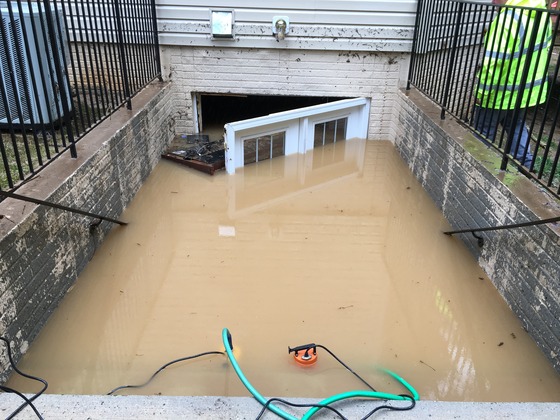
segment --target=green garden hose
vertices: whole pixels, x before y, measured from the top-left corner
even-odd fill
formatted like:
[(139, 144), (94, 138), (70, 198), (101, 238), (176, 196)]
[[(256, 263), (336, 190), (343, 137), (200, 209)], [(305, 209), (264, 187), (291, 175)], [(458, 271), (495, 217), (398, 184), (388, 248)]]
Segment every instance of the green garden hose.
[[(227, 328), (224, 328), (222, 334), (223, 343), (228, 357), (236, 373), (243, 384), (255, 398), (260, 403), (264, 406), (268, 402), (250, 383), (246, 378), (240, 368), (233, 354), (233, 347), (230, 333)], [(268, 404), (268, 408), (281, 417), (288, 420), (299, 420), (283, 410), (272, 404)]]
[[(271, 411), (283, 418), (289, 420), (298, 420), (295, 416), (291, 415), (275, 405), (268, 403), (266, 399), (252, 386), (243, 373), (233, 354), (233, 348), (231, 335), (228, 329), (224, 328), (222, 332), (223, 343), (228, 357), (236, 373), (241, 381), (251, 394), (256, 398), (258, 402), (265, 406)], [(302, 420), (309, 419), (324, 406), (346, 399), (359, 397), (366, 398), (373, 398), (387, 400), (409, 401), (410, 397), (388, 393), (373, 391), (364, 391), (358, 390), (339, 394), (329, 397), (307, 411), (302, 418)], [(413, 400), (419, 400), (419, 395), (415, 389), (396, 373), (383, 369), (383, 371), (391, 376), (407, 389), (411, 393)]]

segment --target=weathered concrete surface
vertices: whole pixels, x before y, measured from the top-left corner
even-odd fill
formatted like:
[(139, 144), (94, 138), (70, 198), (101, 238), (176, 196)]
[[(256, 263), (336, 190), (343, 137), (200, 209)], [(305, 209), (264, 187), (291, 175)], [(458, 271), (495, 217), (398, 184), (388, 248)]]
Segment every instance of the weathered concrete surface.
[[(92, 218), (9, 198), (0, 202), (0, 263), (0, 334), (10, 341), (16, 362), (26, 351), (60, 301), (79, 275), (113, 225), (105, 221), (94, 229), (89, 229)], [(18, 193), (25, 196), (115, 218), (122, 213), (160, 159), (161, 152), (171, 140), (174, 133), (174, 123), (171, 117), (172, 103), (172, 85), (155, 82), (133, 98), (133, 110), (121, 108), (80, 140), (77, 144), (78, 158), (72, 158), (66, 151), (34, 178), (20, 187)], [(0, 349), (0, 382), (7, 379), (9, 371), (6, 351), (3, 345)]]
[[(501, 157), (492, 149), (485, 145), (452, 118), (441, 120), (439, 108), (415, 90), (401, 92), (395, 108), (395, 147), (454, 229), (461, 229), (498, 226), (555, 217), (560, 214), (560, 202), (512, 167), (505, 171), (500, 170)], [(485, 245), (481, 248), (471, 234), (456, 235), (456, 239), (464, 242), (514, 313), (556, 370), (560, 372), (560, 244), (560, 227), (549, 224), (515, 229), (481, 232)]]
[[(175, 397), (153, 396), (91, 396), (69, 395), (42, 395), (35, 402), (36, 408), (45, 419), (159, 419), (255, 419), (263, 407), (254, 399), (249, 397)], [(409, 411), (391, 411), (383, 410), (373, 414), (372, 419), (400, 419), (405, 420), (428, 419), (432, 420), (463, 419), (495, 420), (504, 419), (559, 419), (560, 403), (471, 403), (449, 402), (419, 401), (414, 409)], [(379, 402), (355, 400), (347, 403), (340, 403), (335, 406), (348, 419), (362, 418), (381, 403)], [(4, 418), (10, 415), (22, 402), (21, 398), (12, 394), (0, 394), (0, 415)], [(27, 407), (16, 418), (21, 419), (37, 419), (36, 415), (31, 408)], [(340, 419), (333, 412), (323, 411), (312, 417), (319, 419)], [(300, 418), (307, 409), (297, 409), (281, 406), (288, 412)], [(288, 401), (302, 404), (318, 402), (316, 400), (298, 398)], [(268, 411), (262, 419), (274, 419), (279, 417)]]

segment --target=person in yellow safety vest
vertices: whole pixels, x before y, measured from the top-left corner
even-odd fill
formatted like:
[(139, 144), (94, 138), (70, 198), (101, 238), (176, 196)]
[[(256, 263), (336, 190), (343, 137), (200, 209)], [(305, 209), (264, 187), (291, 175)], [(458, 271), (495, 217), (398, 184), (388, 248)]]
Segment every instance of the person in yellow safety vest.
[[(537, 26), (537, 12), (532, 10), (504, 7), (490, 25), (484, 39), (484, 56), (478, 76), (479, 80), (476, 92), (476, 103), (474, 113), (474, 127), (483, 140), (495, 141), (497, 127), (501, 125), (509, 135), (513, 129), (512, 141), (508, 153), (512, 154), (523, 165), (530, 168), (533, 158), (529, 145), (529, 131), (525, 124), (526, 109), (545, 102), (548, 93), (547, 68), (550, 45), (552, 36), (550, 18), (547, 12), (542, 13)], [(545, 0), (494, 0), (493, 4), (548, 9)], [(534, 40), (534, 47), (529, 51), (531, 40)], [(515, 107), (519, 107), (516, 118)], [(532, 31), (537, 31), (535, 36)]]

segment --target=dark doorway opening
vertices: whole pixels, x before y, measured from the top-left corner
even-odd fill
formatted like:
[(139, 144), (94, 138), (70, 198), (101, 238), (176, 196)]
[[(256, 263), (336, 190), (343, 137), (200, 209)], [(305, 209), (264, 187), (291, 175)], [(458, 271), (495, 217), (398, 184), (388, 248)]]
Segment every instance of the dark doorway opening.
[(194, 94), (197, 113), (197, 122), (199, 133), (209, 134), (212, 140), (217, 140), (217, 137), (223, 135), (223, 126), (228, 123), (258, 117), (289, 110), (332, 102), (349, 98), (345, 97), (322, 97), (300, 96), (275, 96), (253, 95), (233, 95), (202, 93)]

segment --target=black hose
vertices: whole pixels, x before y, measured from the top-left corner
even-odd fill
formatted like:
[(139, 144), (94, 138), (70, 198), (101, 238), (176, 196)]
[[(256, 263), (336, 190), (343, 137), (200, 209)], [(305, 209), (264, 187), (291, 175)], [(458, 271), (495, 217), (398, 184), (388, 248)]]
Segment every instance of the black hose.
[(325, 350), (343, 366), (354, 375), (369, 388), (373, 391), (377, 392), (370, 384), (361, 377), (354, 371), (341, 360), (332, 352), (326, 347), (322, 345), (318, 344), (315, 346)]
[(126, 385), (120, 386), (114, 389), (107, 393), (107, 395), (111, 395), (119, 390), (129, 388), (140, 388), (145, 386), (151, 382), (154, 378), (159, 373), (166, 368), (171, 365), (179, 362), (189, 360), (203, 356), (208, 355), (217, 354), (224, 355), (224, 352), (216, 351), (211, 351), (185, 357), (176, 359), (167, 363), (162, 366), (154, 373), (152, 375), (147, 381), (142, 384), (136, 385)]
[(26, 374), (18, 369), (13, 359), (11, 349), (10, 342), (4, 337), (0, 336), (0, 340), (6, 344), (9, 361), (11, 366), (16, 373), (23, 377), (37, 381), (43, 383), (43, 388), (37, 393), (29, 399), (22, 394), (17, 391), (10, 388), (4, 387), (0, 388), (6, 392), (11, 392), (15, 393), (26, 401), (18, 407), (11, 415), (6, 418), (6, 420), (12, 419), (28, 405), (33, 409), (39, 418), (42, 418), (32, 402), (36, 399), (47, 389), (48, 385), (47, 381), (41, 378), (32, 375)]
[(269, 398), (263, 406), (261, 411), (258, 415), (255, 420), (260, 420), (261, 418), (268, 408), (268, 407), (272, 402), (277, 401), (283, 404), (295, 407), (311, 408), (314, 407), (325, 408), (333, 412), (343, 420), (348, 420), (344, 415), (334, 408), (329, 405), (317, 404), (310, 403), (308, 404), (301, 404), (295, 403), (279, 398)]
[[(4, 391), (5, 392), (13, 393), (17, 395), (22, 398), (25, 402), (24, 406), (29, 405), (33, 410), (39, 419), (43, 420), (43, 418), (37, 409), (34, 405), (32, 401), (23, 394), (20, 392), (14, 389), (0, 385), (0, 390)], [(8, 415), (7, 419), (11, 419), (16, 415), (18, 414), (20, 409), (17, 410), (19, 411), (13, 412), (9, 417)]]
[(382, 405), (377, 407), (371, 411), (364, 417), (360, 420), (365, 420), (372, 416), (375, 413), (380, 410), (385, 409), (396, 411), (406, 411), (410, 410), (414, 408), (416, 404), (416, 400), (411, 396), (406, 394), (400, 394), (400, 396), (410, 399), (411, 403), (409, 406), (401, 407), (390, 405)]

